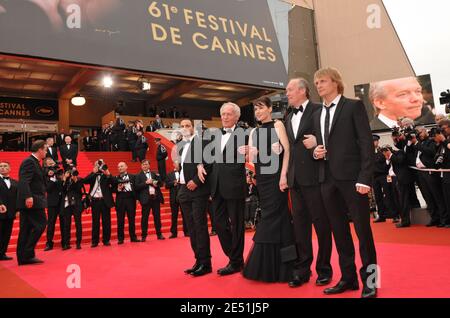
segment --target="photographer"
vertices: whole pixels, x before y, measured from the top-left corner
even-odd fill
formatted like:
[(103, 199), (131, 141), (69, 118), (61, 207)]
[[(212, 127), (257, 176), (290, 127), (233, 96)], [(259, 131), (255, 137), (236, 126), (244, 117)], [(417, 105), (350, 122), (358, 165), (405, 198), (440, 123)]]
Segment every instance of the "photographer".
[(81, 218), (82, 212), (82, 196), (83, 182), (79, 175), (78, 171), (73, 168), (64, 173), (62, 191), (61, 214), (64, 220), (62, 234), (62, 251), (70, 249), (72, 215), (74, 217), (76, 229), (76, 248), (81, 250), (82, 232), (82, 222)]
[(247, 194), (245, 202), (245, 208), (244, 217), (245, 225), (246, 229), (250, 229), (254, 228), (255, 224), (255, 217), (258, 206), (258, 194), (256, 185), (256, 181), (254, 177), (254, 173), (251, 171), (247, 171)]
[(381, 150), (386, 160), (386, 164), (388, 168), (387, 183), (391, 186), (395, 203), (397, 207), (396, 211), (398, 211), (402, 221), (395, 226), (398, 228), (410, 227), (410, 215), (411, 207), (410, 203), (411, 185), (414, 181), (412, 173), (410, 170), (406, 154), (403, 150), (395, 151), (394, 152), (390, 146), (384, 146)]
[(64, 220), (60, 212), (61, 205), (62, 185), (63, 170), (58, 166), (52, 158), (46, 158), (44, 161), (44, 172), (46, 184), (47, 200), (48, 205), (47, 210), (48, 214), (47, 239), (46, 246), (44, 251), (48, 251), (52, 250), (54, 245), (53, 241), (56, 223), (58, 216), (59, 218), (61, 233), (64, 226)]
[[(445, 134), (445, 130), (441, 128), (433, 128), (429, 135), (433, 137), (438, 149), (435, 159), (436, 169), (450, 169), (450, 141), (446, 138)], [(450, 228), (450, 172), (439, 172), (442, 187), (445, 206), (445, 212), (441, 219), (441, 223), (443, 223), (446, 228)]]
[(136, 236), (135, 228), (136, 206), (136, 179), (135, 175), (130, 175), (127, 171), (128, 167), (125, 162), (120, 162), (118, 165), (119, 176), (113, 178), (113, 186), (114, 190), (117, 194), (116, 199), (116, 208), (118, 227), (117, 229), (118, 233), (118, 244), (120, 245), (124, 243), (124, 231), (125, 215), (126, 213), (129, 225), (129, 233), (131, 242), (139, 242)]
[(103, 232), (102, 241), (104, 246), (110, 246), (111, 230), (111, 210), (114, 206), (114, 202), (112, 194), (112, 177), (107, 165), (106, 165), (102, 159), (98, 159), (95, 163), (92, 173), (87, 176), (83, 181), (84, 184), (90, 184), (90, 195), (92, 207), (92, 243), (91, 247), (93, 248), (97, 247), (99, 243), (100, 227), (100, 216), (102, 220), (102, 228)]
[[(418, 176), (421, 187), (420, 189), (427, 204), (427, 208), (431, 216), (431, 220), (429, 224), (427, 224), (428, 227), (433, 226), (444, 227), (445, 225), (443, 218), (445, 215), (445, 207), (441, 184), (440, 175), (436, 172), (419, 171)], [(430, 139), (428, 131), (423, 127), (417, 129), (418, 140), (413, 137), (406, 147), (409, 148), (407, 151), (411, 157), (412, 163), (419, 169), (431, 169), (435, 168), (435, 158), (437, 151), (437, 146), (434, 140)]]
[(373, 186), (373, 191), (376, 203), (378, 217), (373, 221), (376, 223), (385, 222), (388, 216), (388, 212), (392, 213), (394, 211), (389, 211), (385, 203), (384, 196), (387, 192), (387, 186), (386, 182), (388, 169), (387, 170), (386, 160), (379, 146), (380, 135), (373, 135), (373, 139), (375, 151), (374, 179)]

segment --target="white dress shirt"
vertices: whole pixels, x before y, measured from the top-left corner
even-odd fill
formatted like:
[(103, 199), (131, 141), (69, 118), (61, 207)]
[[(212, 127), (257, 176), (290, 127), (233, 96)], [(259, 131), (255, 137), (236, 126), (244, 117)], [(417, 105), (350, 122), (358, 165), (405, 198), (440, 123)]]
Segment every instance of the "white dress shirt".
[(378, 119), (388, 127), (390, 128), (390, 129), (399, 127), (398, 122), (395, 120), (393, 120), (381, 114), (379, 114), (378, 117)]
[(95, 183), (91, 192), (91, 197), (99, 199), (103, 198), (102, 189), (101, 191), (100, 181), (101, 177), (100, 175), (96, 177), (96, 179)]
[[(156, 194), (156, 191), (154, 187), (150, 185), (149, 186), (149, 194), (153, 196), (154, 195)], [(151, 172), (149, 171), (145, 172), (144, 172), (147, 178), (147, 182), (149, 180), (152, 180)]]
[(191, 145), (192, 140), (194, 139), (195, 135), (193, 137), (192, 135), (189, 139), (190, 142), (186, 143), (183, 147), (180, 164), (179, 183), (182, 184), (186, 184), (185, 178), (184, 176), (183, 165), (186, 159), (188, 151)]
[(7, 180), (3, 178), (5, 177), (1, 176), (0, 177), (1, 178), (2, 178), (6, 185), (9, 190), (11, 187), (11, 183), (10, 179)]
[[(223, 152), (232, 134), (228, 132), (229, 133), (227, 133), (223, 135), (222, 134), (221, 143), (221, 151)], [(231, 129), (233, 131), (235, 130), (236, 126), (235, 124)]]
[(303, 115), (309, 102), (309, 100), (307, 100), (300, 106), (303, 106), (303, 112), (300, 112), (300, 110), (297, 114), (293, 114), (291, 121), (292, 125), (293, 132), (294, 134), (294, 138), (297, 138), (297, 135), (298, 131), (301, 121)]

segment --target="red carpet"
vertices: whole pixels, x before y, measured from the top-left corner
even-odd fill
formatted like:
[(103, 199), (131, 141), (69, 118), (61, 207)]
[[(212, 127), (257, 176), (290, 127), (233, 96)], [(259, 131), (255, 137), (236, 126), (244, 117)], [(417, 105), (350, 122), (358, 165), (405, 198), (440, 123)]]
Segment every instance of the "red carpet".
[[(174, 240), (156, 241), (154, 237), (146, 243), (125, 244), (119, 247), (114, 241), (112, 247), (99, 247), (93, 250), (86, 244), (81, 251), (71, 250), (64, 252), (58, 249), (47, 253), (39, 251), (37, 256), (46, 261), (44, 265), (26, 267), (18, 267), (15, 261), (0, 264), (0, 281), (10, 283), (0, 290), (0, 297), (18, 297), (17, 289), (21, 290), (21, 297), (93, 297), (147, 297), (164, 298), (168, 297), (181, 298), (217, 297), (232, 298), (308, 298), (325, 297), (322, 292), (323, 288), (315, 287), (313, 281), (317, 278), (314, 273), (310, 283), (298, 289), (289, 289), (286, 284), (267, 284), (248, 281), (238, 274), (230, 277), (220, 277), (214, 272), (228, 262), (222, 251), (216, 236), (212, 238), (211, 248), (213, 257), (213, 273), (200, 278), (194, 278), (184, 274), (183, 270), (191, 266), (194, 262), (188, 238), (179, 238)], [(449, 241), (450, 231), (446, 229), (415, 227), (408, 229), (396, 230), (390, 223), (374, 225), (379, 263), (381, 267), (381, 282), (380, 297), (412, 297), (438, 298), (450, 296), (450, 272), (448, 268), (450, 261), (450, 245), (444, 243)], [(67, 267), (71, 264), (78, 264), (81, 269), (81, 289), (70, 289), (66, 287)], [(336, 251), (333, 252), (334, 283), (340, 278)], [(397, 235), (405, 236), (407, 232), (410, 239), (408, 244), (392, 242)], [(348, 298), (360, 296), (360, 290), (337, 296)], [(440, 242), (434, 242), (426, 245), (424, 241), (428, 237), (441, 237)], [(246, 254), (250, 248), (252, 233), (247, 233)], [(423, 235), (419, 243), (415, 242), (419, 234)]]

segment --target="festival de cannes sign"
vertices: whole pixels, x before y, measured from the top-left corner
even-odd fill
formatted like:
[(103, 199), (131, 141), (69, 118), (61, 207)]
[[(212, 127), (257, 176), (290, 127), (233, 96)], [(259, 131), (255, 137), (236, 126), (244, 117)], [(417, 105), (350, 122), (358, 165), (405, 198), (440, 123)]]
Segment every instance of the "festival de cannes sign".
[(0, 1), (0, 53), (23, 55), (112, 67), (236, 83), (241, 83), (273, 88), (285, 88), (287, 76), (286, 71), (267, 2), (263, 0), (132, 0), (83, 0), (61, 1), (59, 6), (51, 6), (44, 0)]

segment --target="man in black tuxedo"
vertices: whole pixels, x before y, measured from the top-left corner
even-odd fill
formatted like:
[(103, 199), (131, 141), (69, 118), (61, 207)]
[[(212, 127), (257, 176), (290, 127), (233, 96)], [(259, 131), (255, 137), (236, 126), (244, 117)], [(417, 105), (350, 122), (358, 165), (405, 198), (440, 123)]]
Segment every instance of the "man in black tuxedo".
[(17, 207), (20, 211), (20, 228), (17, 249), (18, 264), (23, 265), (43, 263), (35, 257), (35, 248), (40, 238), (46, 227), (47, 221), (45, 210), (47, 206), (45, 180), (40, 161), (46, 157), (47, 149), (46, 141), (38, 140), (32, 144), (31, 149), (32, 155), (25, 159), (20, 166), (19, 173)]
[(214, 146), (213, 148), (215, 152), (210, 160), (204, 160), (204, 166), (198, 165), (198, 174), (199, 178), (203, 183), (205, 180), (205, 176), (208, 176), (211, 187), (212, 206), (211, 206), (214, 216), (215, 227), (224, 253), (228, 256), (229, 262), (225, 267), (218, 270), (218, 274), (222, 276), (229, 275), (240, 272), (243, 268), (244, 260), (243, 256), (245, 227), (244, 221), (245, 199), (247, 187), (246, 181), (245, 156), (241, 154), (238, 149), (246, 145), (248, 137), (244, 129), (237, 127), (237, 123), (240, 117), (240, 110), (239, 106), (233, 103), (225, 103), (220, 110), (222, 121), (223, 129), (213, 136), (211, 142)]
[(141, 131), (138, 131), (137, 134), (137, 138), (134, 148), (135, 146), (135, 159), (139, 159), (140, 163), (141, 162), (146, 159), (146, 155), (148, 148), (147, 138), (145, 137)]
[(54, 144), (54, 139), (51, 137), (46, 139), (48, 150), (46, 157), (49, 158), (53, 159), (53, 160), (55, 163), (59, 161), (59, 157), (58, 155), (57, 148)]
[(142, 227), (142, 242), (145, 242), (148, 234), (148, 223), (150, 210), (152, 210), (156, 232), (158, 240), (163, 240), (165, 239), (161, 231), (161, 226), (160, 205), (164, 203), (164, 198), (160, 189), (161, 183), (160, 176), (150, 171), (150, 164), (148, 160), (142, 160), (141, 165), (142, 170), (136, 177), (136, 189), (139, 193), (139, 200), (141, 204), (142, 210), (141, 229)]
[(179, 165), (177, 162), (174, 166), (174, 171), (170, 172), (167, 176), (165, 184), (166, 189), (168, 189), (170, 194), (170, 202), (172, 218), (171, 223), (171, 236), (168, 238), (171, 239), (176, 238), (178, 234), (178, 217), (180, 210), (181, 210), (183, 226), (183, 231), (185, 236), (188, 236), (188, 229), (186, 223), (186, 218), (182, 210), (180, 208), (180, 204), (177, 197), (180, 187), (179, 181), (180, 179)]
[(332, 250), (332, 240), (330, 224), (324, 207), (319, 184), (319, 163), (312, 158), (310, 152), (303, 143), (304, 138), (313, 133), (313, 115), (321, 110), (321, 105), (312, 103), (309, 99), (310, 91), (308, 82), (301, 77), (290, 81), (287, 87), (287, 96), (292, 109), (286, 120), (286, 128), (290, 144), (290, 158), (288, 174), (288, 184), (291, 190), (291, 195), (293, 211), (293, 218), (299, 257), (293, 279), (289, 283), (289, 287), (298, 287), (310, 280), (311, 271), (310, 267), (313, 261), (312, 228), (313, 223), (318, 237), (319, 248), (316, 265), (317, 276), (316, 286), (323, 286), (330, 283), (333, 274), (330, 261)]
[(135, 229), (136, 207), (136, 179), (135, 175), (130, 175), (127, 171), (128, 167), (125, 162), (120, 162), (118, 165), (119, 176), (113, 178), (114, 193), (116, 191), (116, 207), (118, 227), (117, 229), (118, 233), (118, 244), (120, 245), (124, 243), (125, 233), (124, 235), (125, 216), (126, 214), (128, 221), (130, 238), (131, 242), (140, 242), (137, 238)]
[(84, 184), (90, 184), (90, 194), (92, 206), (92, 243), (91, 247), (94, 248), (98, 246), (100, 233), (100, 216), (102, 220), (102, 241), (104, 246), (110, 246), (111, 230), (111, 210), (114, 206), (114, 202), (112, 194), (112, 182), (113, 182), (111, 174), (107, 166), (104, 161), (101, 159), (96, 161), (92, 173), (87, 176), (83, 181)]
[(11, 236), (14, 222), (16, 216), (17, 190), (18, 184), (16, 180), (10, 178), (9, 174), (11, 169), (9, 163), (4, 161), (0, 161), (0, 261), (8, 261), (13, 259), (7, 256), (6, 254)]
[(84, 151), (88, 152), (93, 151), (93, 141), (91, 136), (89, 136), (89, 132), (87, 130), (85, 133), (85, 137), (83, 137), (83, 140), (82, 140), (84, 148)]
[(47, 163), (44, 167), (44, 173), (46, 182), (47, 200), (48, 223), (47, 228), (47, 239), (46, 246), (44, 251), (48, 251), (52, 250), (54, 245), (53, 241), (55, 229), (56, 222), (58, 217), (59, 217), (61, 232), (64, 228), (64, 223), (63, 218), (60, 212), (61, 208), (61, 204), (62, 188), (63, 184), (61, 170), (59, 174), (55, 171), (56, 165), (54, 161), (50, 159), (46, 159)]
[[(379, 144), (380, 136), (378, 135), (373, 135), (373, 141), (375, 150), (374, 169), (374, 176), (373, 187), (374, 195), (376, 203), (378, 217), (374, 221), (374, 223), (380, 223), (385, 222), (388, 215), (388, 211), (392, 215), (394, 211), (389, 211), (385, 203), (384, 196), (388, 196), (390, 192), (387, 185), (388, 168), (386, 164), (386, 160), (384, 155), (380, 150)], [(390, 196), (387, 200), (390, 202), (395, 201)]]
[[(359, 289), (356, 271), (354, 246), (351, 234), (347, 213), (349, 213), (354, 225), (359, 241), (359, 247), (363, 265), (360, 270), (360, 274), (363, 284), (362, 298), (369, 298), (376, 297), (377, 292), (375, 279), (378, 275), (376, 251), (370, 224), (370, 212), (368, 196), (371, 187), (373, 172), (374, 150), (371, 132), (367, 115), (364, 104), (358, 100), (352, 100), (343, 96), (344, 86), (341, 76), (337, 70), (332, 68), (326, 68), (316, 72), (314, 80), (318, 92), (324, 103), (322, 110), (314, 114), (313, 118), (315, 134), (318, 146), (314, 149), (314, 158), (320, 161), (319, 174), (322, 196), (326, 211), (330, 221), (339, 256), (342, 277), (338, 284), (331, 288), (325, 289), (325, 294), (336, 294), (351, 290)], [(341, 209), (335, 202), (345, 201), (347, 209)]]
[(64, 140), (65, 144), (64, 145), (60, 147), (60, 153), (62, 160), (65, 171), (72, 167), (76, 167), (77, 165), (77, 160), (78, 150), (76, 145), (72, 144), (72, 139), (70, 136), (66, 136)]
[(55, 137), (56, 145), (59, 148), (65, 144), (64, 140), (66, 135), (65, 130), (64, 128), (61, 128), (59, 133), (55, 135), (57, 136)]
[(158, 168), (158, 172), (162, 179), (163, 180), (165, 180), (166, 176), (166, 160), (168, 156), (167, 150), (164, 145), (161, 144), (161, 139), (159, 138), (155, 138), (155, 142), (157, 147), (156, 157)]
[(206, 207), (210, 192), (208, 178), (204, 182), (200, 181), (197, 171), (197, 165), (202, 163), (202, 157), (203, 147), (202, 140), (196, 135), (194, 135), (194, 128), (191, 120), (183, 120), (180, 125), (183, 133), (184, 140), (178, 144), (177, 149), (178, 155), (180, 162), (180, 187), (178, 196), (182, 209), (185, 214), (189, 231), (189, 235), (192, 249), (195, 255), (196, 262), (192, 268), (185, 270), (185, 273), (190, 274), (195, 277), (203, 276), (212, 272), (210, 245), (210, 239), (208, 229), (208, 223)]

